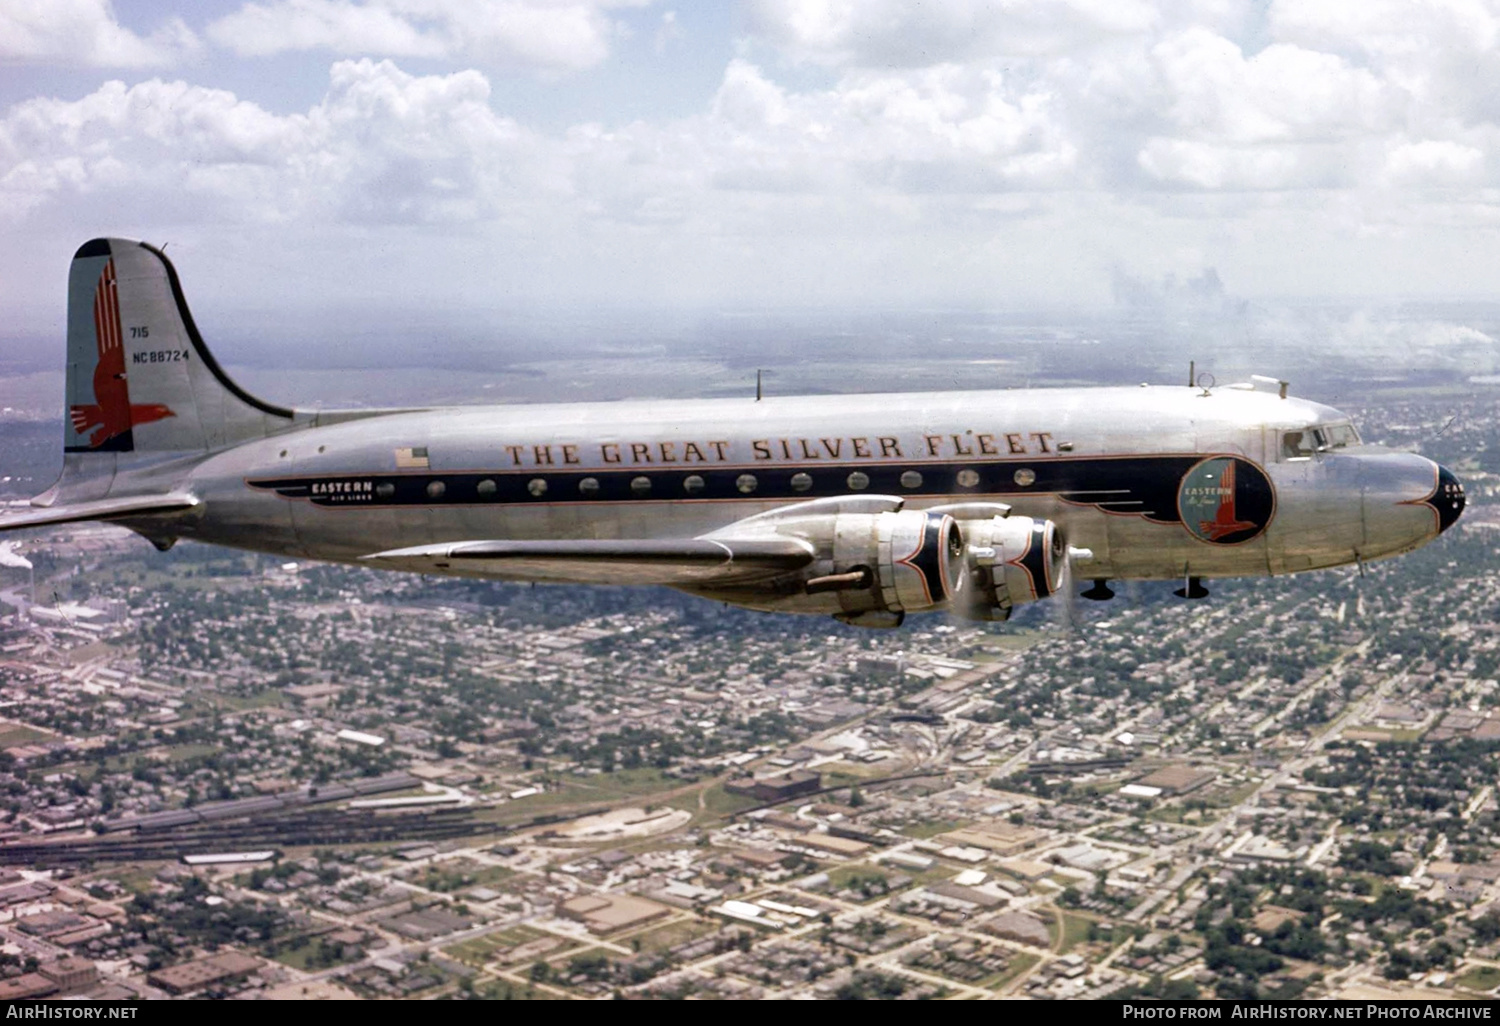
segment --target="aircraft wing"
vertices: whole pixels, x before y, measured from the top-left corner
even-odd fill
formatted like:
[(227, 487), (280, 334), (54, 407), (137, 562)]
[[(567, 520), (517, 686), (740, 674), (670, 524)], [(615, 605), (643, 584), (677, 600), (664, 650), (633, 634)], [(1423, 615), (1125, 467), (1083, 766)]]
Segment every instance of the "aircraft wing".
[(494, 578), (592, 584), (727, 585), (753, 584), (806, 566), (815, 558), (812, 544), (796, 538), (724, 539), (695, 538), (659, 540), (499, 540), (454, 542), (390, 550), (361, 557), (376, 566), (417, 572), (468, 573)]
[(36, 507), (9, 514), (0, 512), (0, 531), (90, 521), (107, 521), (186, 512), (198, 506), (200, 500), (190, 495), (168, 494), (166, 495), (120, 497), (46, 507)]

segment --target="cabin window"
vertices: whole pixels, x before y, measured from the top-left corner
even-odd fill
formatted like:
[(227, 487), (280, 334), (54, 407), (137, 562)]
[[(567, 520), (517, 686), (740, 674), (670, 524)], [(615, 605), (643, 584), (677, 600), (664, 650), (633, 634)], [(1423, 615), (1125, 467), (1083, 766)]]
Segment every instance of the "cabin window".
[(435, 499), (441, 498), (447, 489), (443, 481), (431, 481), (426, 487), (426, 492), (429, 497)]
[(757, 479), (754, 475), (748, 474), (742, 474), (737, 477), (736, 482), (736, 487), (741, 493), (748, 494), (754, 492), (758, 485)]
[(690, 494), (697, 494), (703, 491), (705, 487), (705, 481), (702, 476), (694, 474), (687, 477), (683, 480), (683, 486), (685, 491)]
[(396, 490), (394, 484), (387, 482), (379, 484), (376, 488), (376, 494), (379, 498), (388, 499), (394, 496)]
[(548, 485), (545, 479), (540, 478), (536, 478), (529, 481), (527, 487), (528, 492), (534, 497), (541, 497), (546, 493)]
[(580, 493), (587, 497), (592, 497), (598, 494), (600, 490), (600, 483), (595, 477), (586, 477), (580, 481), (578, 486)]
[(630, 481), (630, 488), (632, 493), (638, 496), (643, 496), (649, 493), (651, 489), (651, 482), (649, 478), (644, 476), (637, 476)]
[(1036, 477), (1035, 471), (1029, 468), (1020, 468), (1014, 472), (1013, 479), (1016, 485), (1022, 487), (1028, 487), (1035, 483)]
[(811, 476), (805, 473), (798, 473), (793, 475), (790, 481), (791, 488), (795, 491), (800, 492), (804, 492), (810, 489), (813, 483)]
[(860, 471), (854, 471), (847, 476), (847, 486), (852, 490), (861, 490), (867, 488), (870, 482), (868, 475)]
[(497, 490), (497, 486), (495, 481), (491, 479), (483, 479), (477, 485), (476, 490), (479, 495), (487, 497), (496, 494)]
[(923, 478), (920, 472), (913, 470), (909, 470), (902, 473), (900, 480), (901, 485), (908, 489), (915, 489), (921, 487), (923, 482)]
[(959, 471), (957, 475), (957, 484), (963, 488), (971, 488), (976, 486), (979, 482), (979, 476), (978, 472), (972, 469), (966, 468)]

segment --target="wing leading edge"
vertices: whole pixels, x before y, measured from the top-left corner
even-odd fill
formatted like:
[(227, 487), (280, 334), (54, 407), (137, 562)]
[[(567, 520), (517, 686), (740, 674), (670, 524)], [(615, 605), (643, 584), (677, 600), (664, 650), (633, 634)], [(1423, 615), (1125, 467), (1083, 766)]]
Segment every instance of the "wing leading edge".
[(724, 585), (754, 583), (807, 566), (815, 558), (812, 544), (797, 538), (722, 540), (698, 538), (661, 540), (499, 540), (455, 542), (390, 550), (361, 557), (376, 566), (419, 572), (433, 572), (506, 579), (595, 584)]

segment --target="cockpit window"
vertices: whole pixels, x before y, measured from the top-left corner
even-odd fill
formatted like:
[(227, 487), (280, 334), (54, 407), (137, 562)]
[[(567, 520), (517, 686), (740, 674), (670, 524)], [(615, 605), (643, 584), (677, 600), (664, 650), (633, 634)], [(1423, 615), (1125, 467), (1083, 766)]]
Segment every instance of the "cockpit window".
[(1359, 445), (1361, 441), (1359, 436), (1353, 425), (1348, 423), (1328, 425), (1324, 430), (1327, 438), (1326, 449), (1336, 449)]
[(1282, 436), (1282, 459), (1308, 459), (1317, 453), (1359, 445), (1361, 441), (1354, 426), (1347, 422), (1284, 432)]
[(1282, 455), (1283, 459), (1310, 459), (1317, 450), (1317, 442), (1312, 429), (1283, 432)]

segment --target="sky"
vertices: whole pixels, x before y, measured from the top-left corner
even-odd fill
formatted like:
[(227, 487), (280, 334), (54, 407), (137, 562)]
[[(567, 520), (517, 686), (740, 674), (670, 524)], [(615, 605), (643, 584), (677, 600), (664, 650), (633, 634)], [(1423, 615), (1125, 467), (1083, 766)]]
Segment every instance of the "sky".
[(399, 308), (475, 314), (517, 308), (1105, 308), (1135, 290), (1219, 287), (1236, 297), (1485, 299), (1500, 291), (1500, 0), (946, 0), (748, 0), (683, 4), (642, 0), (0, 0), (0, 300), (12, 332), (58, 326), (68, 257), (84, 239), (113, 234), (168, 244), (194, 306), (298, 312)]

